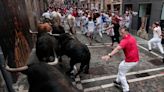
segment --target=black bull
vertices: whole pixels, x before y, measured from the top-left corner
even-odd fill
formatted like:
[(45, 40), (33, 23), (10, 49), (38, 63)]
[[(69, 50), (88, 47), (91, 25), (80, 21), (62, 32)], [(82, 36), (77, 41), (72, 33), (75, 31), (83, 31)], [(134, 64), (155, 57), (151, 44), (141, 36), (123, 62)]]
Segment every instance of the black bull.
[(56, 57), (56, 52), (59, 52), (57, 51), (58, 49), (58, 42), (55, 38), (51, 36), (47, 33), (43, 33), (45, 32), (41, 33), (38, 33), (36, 45), (36, 54), (39, 60), (39, 61), (43, 62), (41, 61), (46, 62), (50, 62), (54, 61), (54, 60)]
[(27, 92), (81, 92), (81, 91), (74, 87), (70, 81), (57, 69), (55, 67), (48, 64), (44, 62), (40, 62), (38, 63), (30, 64), (30, 65), (22, 67), (18, 69), (19, 68), (9, 68), (7, 67), (5, 68), (9, 71), (15, 72), (16, 70), (17, 72), (20, 71), (25, 74), (27, 75), (29, 86), (30, 84), (29, 89), (29, 91)]
[(69, 80), (68, 82), (68, 78), (67, 80), (64, 75), (57, 70), (59, 69), (56, 69), (56, 68), (45, 63), (37, 63), (39, 64), (34, 64), (30, 65), (28, 69), (23, 72), (28, 76), (28, 81), (30, 86), (29, 91), (30, 92), (80, 92), (77, 88), (73, 87), (73, 86)]
[(87, 46), (84, 44), (83, 44), (77, 39), (72, 35), (68, 34), (70, 33), (64, 33), (66, 34), (61, 34), (58, 38), (61, 52), (61, 56), (64, 55), (66, 55), (71, 58), (70, 63), (70, 70), (67, 72), (70, 73), (73, 69), (74, 65), (78, 63), (81, 63), (80, 68), (80, 69), (76, 75), (80, 74), (83, 70), (85, 74), (86, 73), (89, 73), (89, 67), (91, 55), (89, 50)]
[[(56, 64), (55, 62), (56, 62), (55, 50), (56, 50), (58, 43), (57, 45), (57, 40), (53, 37), (46, 33), (41, 33), (43, 34), (38, 34), (38, 37), (36, 45), (36, 56), (31, 55), (31, 57), (29, 58), (34, 58), (34, 59), (29, 59), (29, 63), (28, 66), (20, 67), (22, 68), (11, 69), (6, 67), (7, 70), (10, 71), (19, 71), (27, 75), (29, 86), (30, 84), (29, 91), (30, 92), (81, 92), (81, 91), (74, 87), (70, 81), (69, 80), (69, 79), (64, 76), (58, 69), (53, 66), (49, 65), (48, 64)], [(40, 59), (37, 62), (37, 60), (35, 61), (35, 57), (36, 58)], [(54, 61), (54, 63), (45, 63), (47, 62), (51, 62)], [(35, 50), (34, 49), (32, 53), (35, 54)], [(52, 59), (50, 58), (53, 57)]]

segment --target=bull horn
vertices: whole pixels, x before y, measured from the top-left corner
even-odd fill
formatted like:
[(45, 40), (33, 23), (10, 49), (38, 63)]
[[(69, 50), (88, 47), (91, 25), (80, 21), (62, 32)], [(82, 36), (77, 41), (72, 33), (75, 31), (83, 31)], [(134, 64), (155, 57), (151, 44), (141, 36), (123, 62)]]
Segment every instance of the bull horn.
[(35, 32), (31, 30), (28, 31), (32, 34), (38, 34), (38, 32)]
[(4, 67), (7, 71), (14, 72), (20, 72), (24, 70), (27, 70), (28, 68), (28, 66), (25, 66), (17, 68), (10, 68), (7, 63), (8, 63), (8, 60), (6, 58)]
[(14, 72), (20, 72), (24, 70), (27, 70), (28, 68), (28, 66), (25, 66), (17, 68), (11, 68), (7, 65), (6, 64), (5, 68), (7, 71)]
[(49, 35), (54, 36), (60, 36), (60, 34), (53, 34), (50, 32), (48, 32)]
[(54, 62), (50, 62), (47, 64), (52, 65), (56, 65), (58, 62), (58, 58), (55, 58)]

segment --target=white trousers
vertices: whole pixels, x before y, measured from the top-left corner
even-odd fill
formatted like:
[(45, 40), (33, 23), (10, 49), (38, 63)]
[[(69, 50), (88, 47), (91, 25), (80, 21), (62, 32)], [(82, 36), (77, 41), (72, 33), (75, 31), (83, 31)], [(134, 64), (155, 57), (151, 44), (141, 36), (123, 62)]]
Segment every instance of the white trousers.
[(103, 38), (102, 32), (102, 28), (100, 27), (101, 28), (97, 28), (97, 31), (100, 37)]
[(119, 65), (118, 73), (117, 76), (116, 80), (117, 82), (121, 82), (122, 88), (123, 88), (123, 92), (125, 92), (129, 91), (129, 86), (126, 79), (126, 73), (132, 68), (138, 64), (138, 62), (125, 62), (125, 60), (123, 60)]
[(76, 23), (77, 27), (80, 27), (80, 18), (78, 16), (76, 19)]
[(86, 26), (82, 26), (81, 30), (83, 34), (87, 33), (87, 27)]
[(153, 38), (149, 40), (148, 43), (148, 47), (150, 51), (152, 48), (151, 44), (152, 45), (153, 43), (154, 46), (158, 46), (159, 49), (162, 54), (164, 54), (164, 51), (161, 43), (161, 39), (159, 38)]

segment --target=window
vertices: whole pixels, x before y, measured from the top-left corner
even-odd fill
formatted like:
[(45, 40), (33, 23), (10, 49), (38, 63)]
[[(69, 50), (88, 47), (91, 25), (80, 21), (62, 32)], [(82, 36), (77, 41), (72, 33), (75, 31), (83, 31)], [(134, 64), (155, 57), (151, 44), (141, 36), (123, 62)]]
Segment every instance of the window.
[(151, 13), (151, 4), (140, 4), (139, 9), (139, 17), (143, 17), (144, 16), (152, 14)]

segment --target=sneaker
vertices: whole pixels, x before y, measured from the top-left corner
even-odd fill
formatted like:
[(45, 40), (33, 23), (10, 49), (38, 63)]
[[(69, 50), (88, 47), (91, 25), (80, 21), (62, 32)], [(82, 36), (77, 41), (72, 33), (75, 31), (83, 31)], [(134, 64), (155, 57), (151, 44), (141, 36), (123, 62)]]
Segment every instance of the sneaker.
[(150, 53), (152, 50), (149, 50)]
[(121, 82), (113, 81), (113, 82), (115, 86), (120, 88), (121, 86)]

